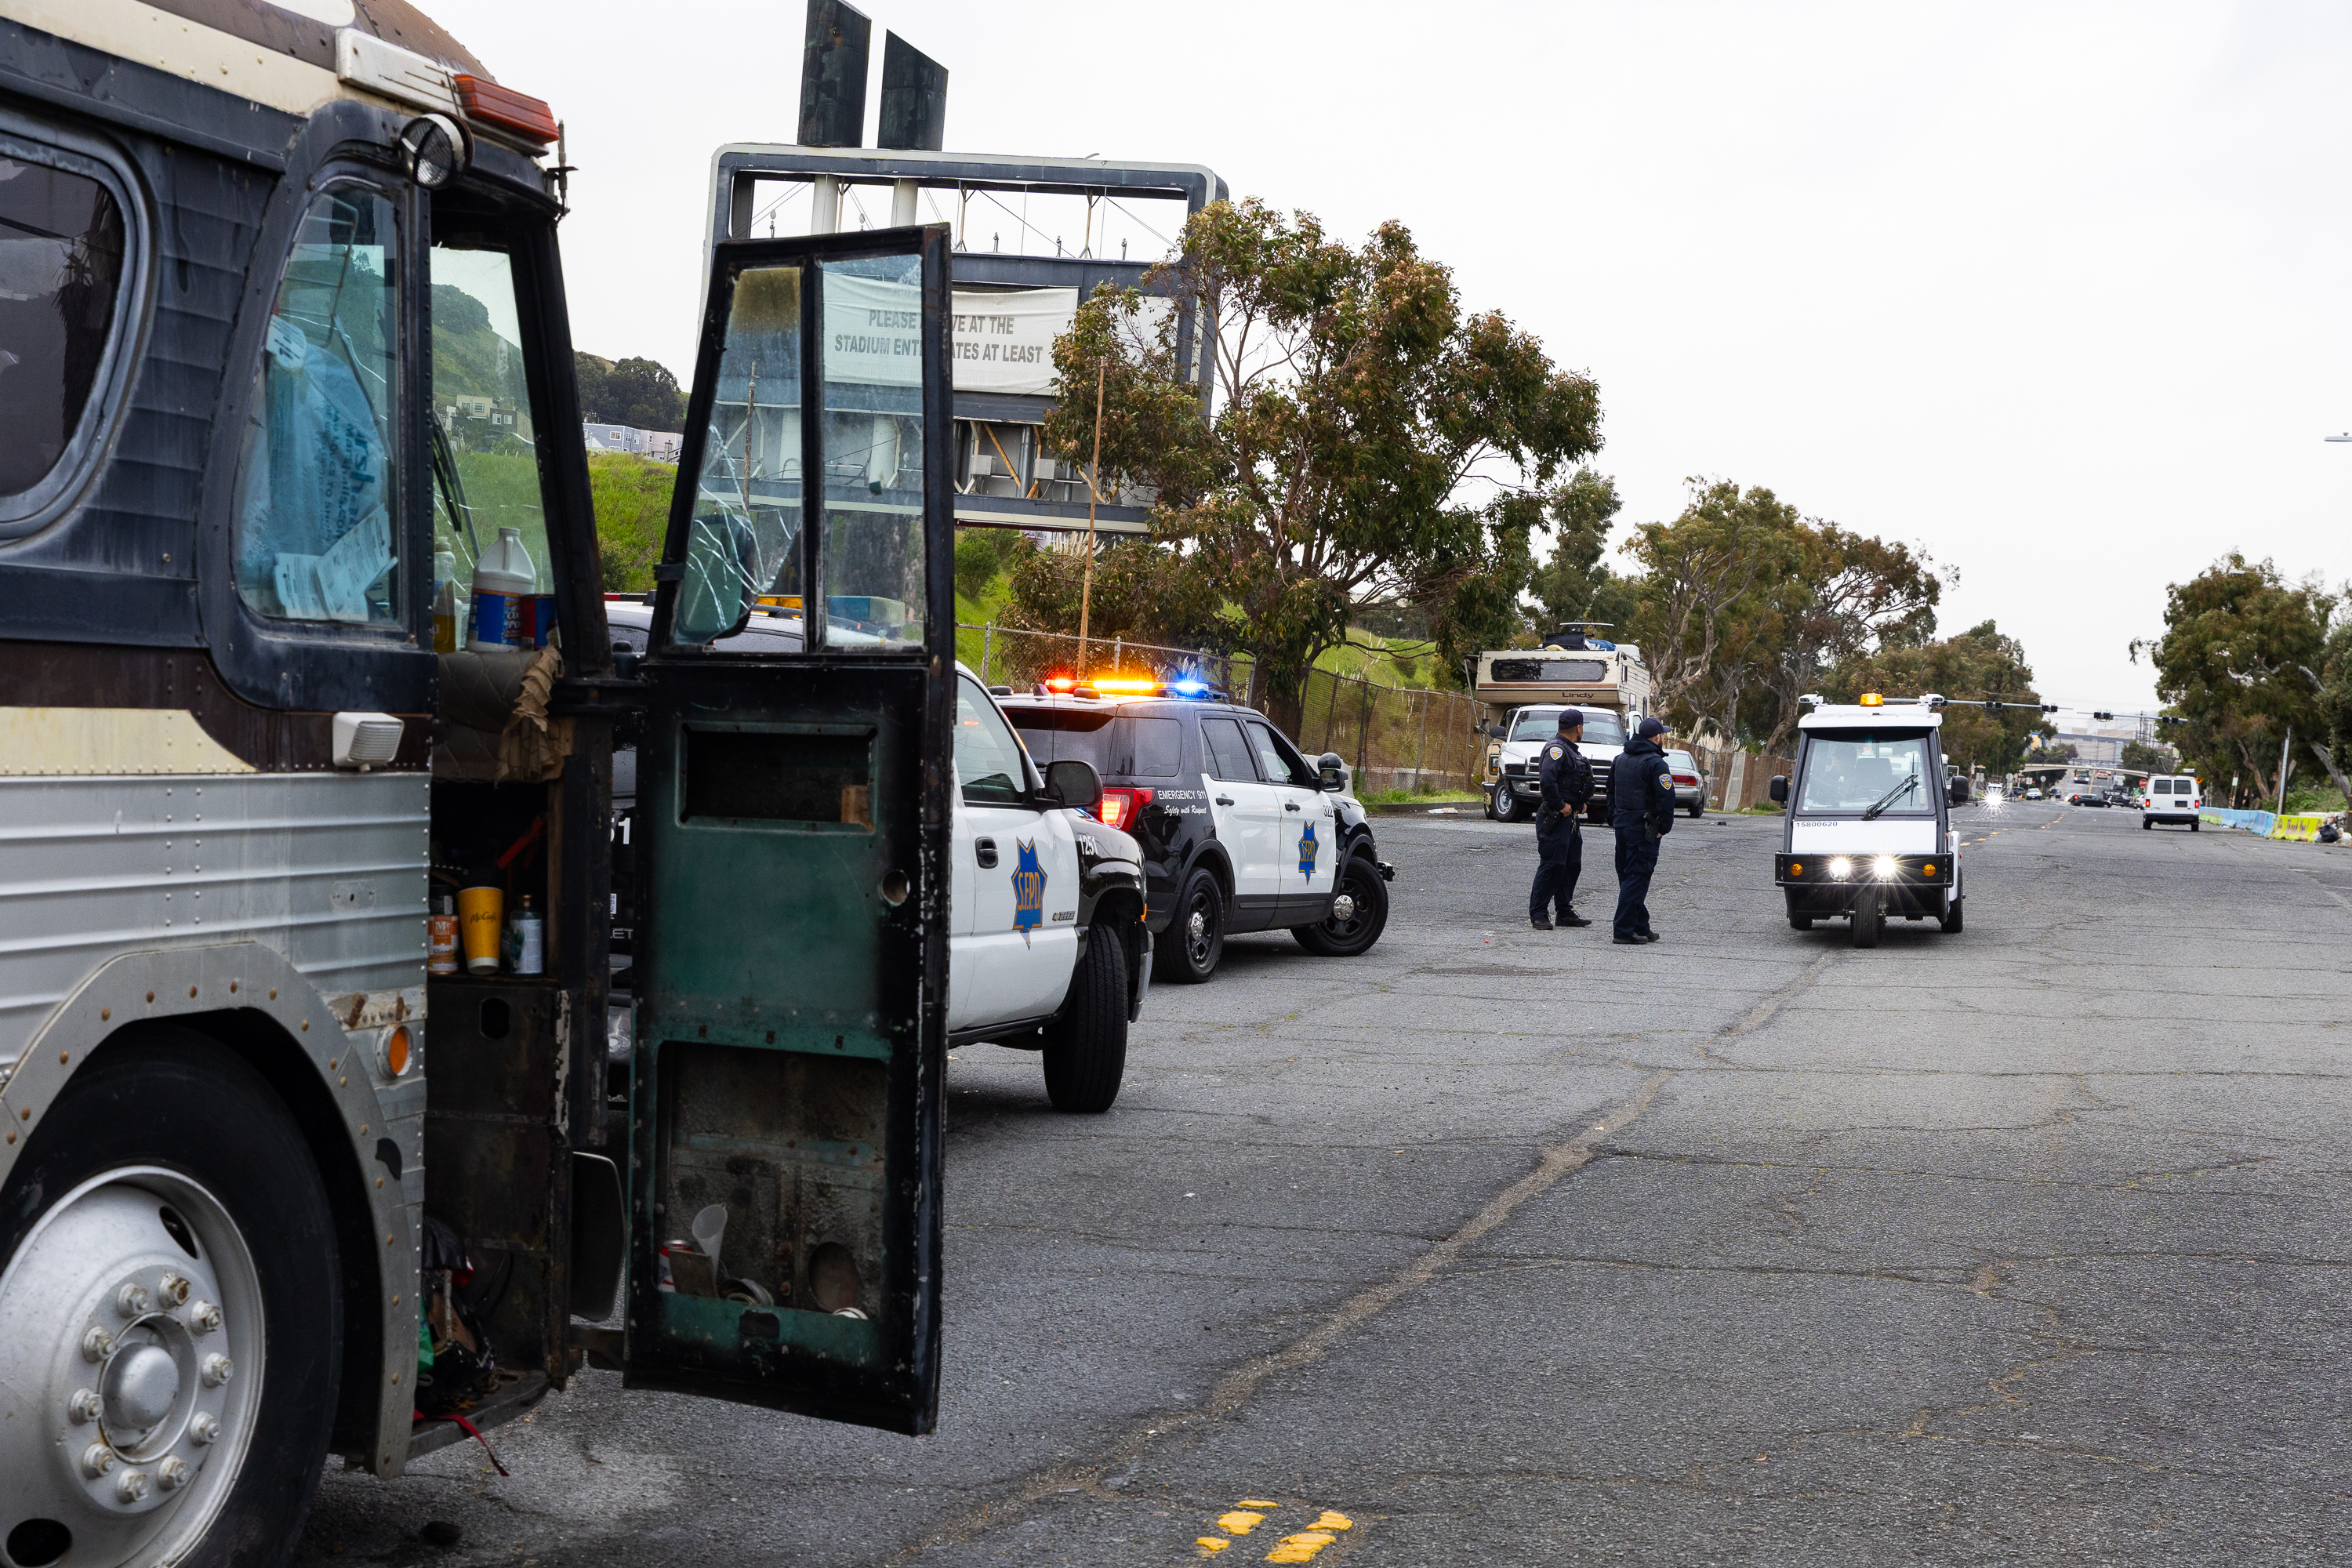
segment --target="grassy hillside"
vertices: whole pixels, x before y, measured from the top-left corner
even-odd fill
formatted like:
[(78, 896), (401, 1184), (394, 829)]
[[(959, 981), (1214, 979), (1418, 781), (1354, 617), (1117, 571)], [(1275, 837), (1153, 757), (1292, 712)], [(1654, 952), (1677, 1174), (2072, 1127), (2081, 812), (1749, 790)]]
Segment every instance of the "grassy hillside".
[(641, 593), (653, 588), (653, 569), (660, 555), (677, 468), (632, 454), (598, 452), (588, 457), (601, 561), (607, 592)]

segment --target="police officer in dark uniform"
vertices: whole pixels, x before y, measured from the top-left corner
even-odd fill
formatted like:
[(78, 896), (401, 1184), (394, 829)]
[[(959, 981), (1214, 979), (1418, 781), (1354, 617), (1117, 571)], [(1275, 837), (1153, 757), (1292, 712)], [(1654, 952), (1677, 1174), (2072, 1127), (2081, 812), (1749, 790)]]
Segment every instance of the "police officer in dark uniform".
[(1592, 794), (1591, 771), (1579, 746), (1582, 725), (1580, 710), (1570, 707), (1559, 713), (1557, 739), (1546, 746), (1539, 765), (1541, 798), (1536, 820), (1539, 863), (1529, 896), (1530, 923), (1538, 931), (1556, 929), (1548, 907), (1557, 904), (1559, 926), (1585, 927), (1593, 922), (1576, 914), (1571, 902), (1581, 865), (1580, 813)]
[(1664, 732), (1665, 726), (1654, 717), (1641, 721), (1633, 738), (1612, 762), (1611, 798), (1620, 893), (1612, 927), (1612, 942), (1636, 944), (1656, 942), (1644, 900), (1657, 862), (1659, 840), (1672, 828), (1675, 802), (1671, 768), (1656, 738)]

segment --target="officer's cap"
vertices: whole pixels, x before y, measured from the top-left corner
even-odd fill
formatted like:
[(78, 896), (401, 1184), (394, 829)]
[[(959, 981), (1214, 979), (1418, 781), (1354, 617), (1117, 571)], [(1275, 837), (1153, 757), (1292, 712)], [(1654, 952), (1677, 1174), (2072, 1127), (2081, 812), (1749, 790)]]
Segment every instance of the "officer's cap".
[(1637, 728), (1636, 733), (1637, 738), (1647, 739), (1660, 735), (1665, 731), (1666, 726), (1658, 719), (1653, 717), (1643, 720)]
[(1558, 716), (1557, 728), (1561, 732), (1582, 727), (1583, 719), (1580, 710), (1573, 708), (1568, 708), (1561, 710)]

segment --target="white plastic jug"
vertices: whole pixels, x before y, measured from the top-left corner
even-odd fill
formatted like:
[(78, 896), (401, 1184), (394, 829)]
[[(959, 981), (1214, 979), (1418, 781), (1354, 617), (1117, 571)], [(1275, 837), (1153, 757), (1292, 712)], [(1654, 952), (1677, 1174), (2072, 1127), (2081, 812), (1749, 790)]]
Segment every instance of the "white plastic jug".
[(525, 603), (536, 589), (536, 570), (523, 545), (520, 529), (501, 527), (497, 541), (478, 561), (473, 578), (472, 633), (467, 647), (476, 652), (530, 647), (530, 638), (525, 617)]

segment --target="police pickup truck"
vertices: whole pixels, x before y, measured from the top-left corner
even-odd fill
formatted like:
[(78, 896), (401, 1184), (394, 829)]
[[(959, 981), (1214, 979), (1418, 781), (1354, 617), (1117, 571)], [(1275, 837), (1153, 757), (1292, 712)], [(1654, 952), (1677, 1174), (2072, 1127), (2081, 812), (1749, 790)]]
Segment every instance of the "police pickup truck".
[(1958, 836), (1951, 824), (1948, 807), (1969, 800), (1967, 776), (1951, 773), (1939, 744), (1944, 699), (1937, 694), (1893, 700), (1864, 692), (1856, 704), (1830, 704), (1808, 696), (1814, 708), (1801, 720), (1796, 777), (1776, 776), (1769, 783), (1770, 798), (1786, 805), (1783, 851), (1775, 858), (1775, 879), (1783, 890), (1790, 925), (1803, 931), (1820, 919), (1846, 918), (1854, 947), (1875, 947), (1890, 914), (1914, 921), (1936, 919), (1947, 934), (1962, 931), (1964, 889)]
[[(1109, 1109), (1121, 1087), (1129, 1024), (1139, 1015), (1150, 979), (1151, 938), (1145, 926), (1143, 855), (1135, 838), (1093, 816), (1105, 794), (1096, 770), (1083, 760), (1055, 761), (1040, 772), (1024, 751), (992, 695), (960, 665), (953, 758), (958, 778), (952, 827), (948, 1026), (951, 1045), (987, 1042), (1041, 1052), (1048, 1098), (1059, 1111), (1098, 1112)], [(614, 755), (614, 962), (625, 963), (630, 947), (628, 847), (634, 826), (635, 756), (625, 749)], [(721, 648), (750, 652), (763, 645), (796, 650), (803, 626), (798, 616), (780, 607), (757, 614)], [(654, 611), (633, 598), (613, 595), (605, 608), (616, 651), (643, 649)]]

